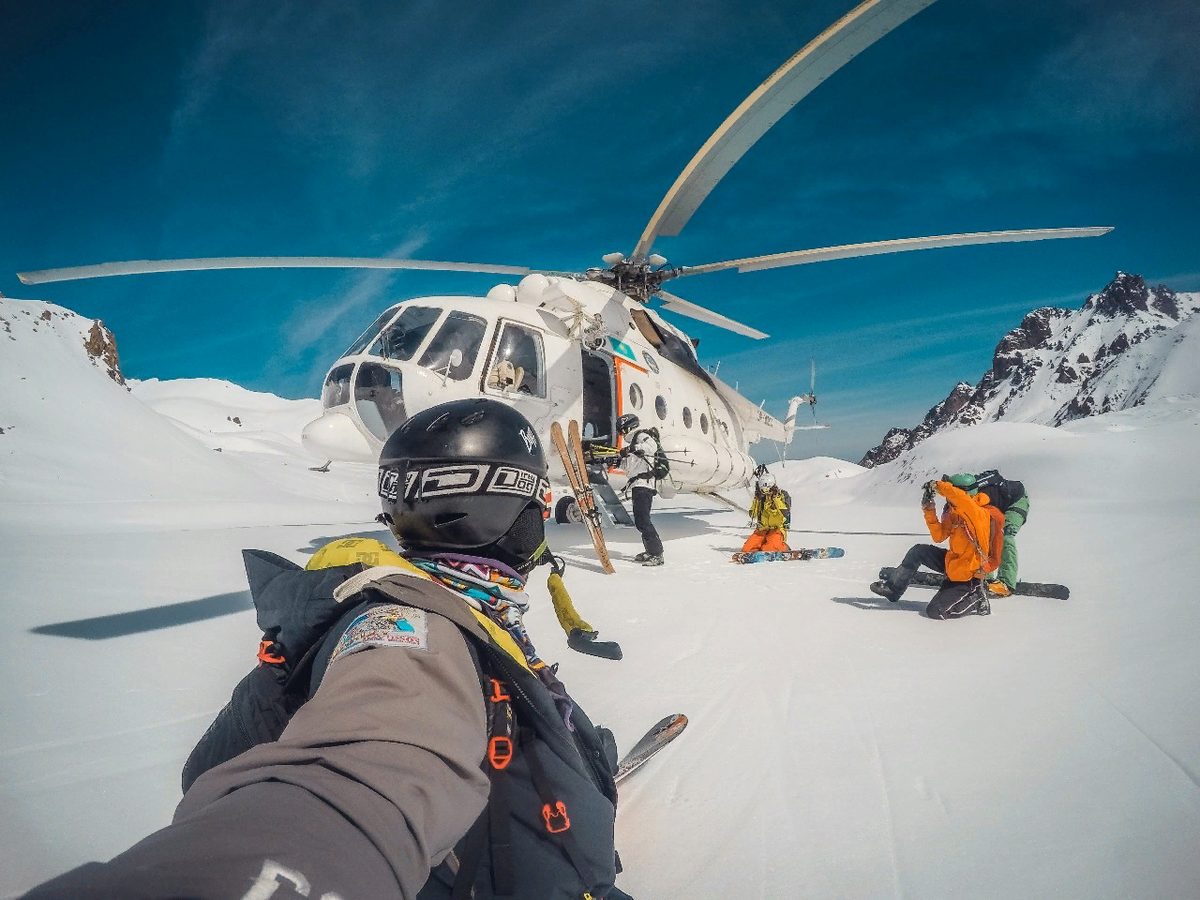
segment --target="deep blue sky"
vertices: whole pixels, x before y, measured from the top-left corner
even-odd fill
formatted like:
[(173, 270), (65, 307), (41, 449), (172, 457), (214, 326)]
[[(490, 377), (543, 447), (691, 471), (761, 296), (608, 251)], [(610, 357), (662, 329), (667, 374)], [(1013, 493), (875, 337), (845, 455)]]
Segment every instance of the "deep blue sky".
[[(328, 364), (387, 303), (425, 293), (484, 293), (496, 276), (292, 271), (186, 273), (24, 287), (15, 271), (128, 259), (232, 255), (394, 255), (581, 270), (612, 250), (630, 251), (666, 189), (709, 134), (776, 67), (854, 4), (849, 0), (621, 3), (337, 2), (6, 2), (0, 42), (0, 293), (47, 300), (104, 320), (116, 333), (126, 374), (136, 378), (215, 377), (290, 397), (315, 396)], [(1037, 305), (1077, 306), (1121, 269), (1184, 291), (1200, 289), (1200, 3), (1184, 0), (940, 0), (851, 62), (792, 111), (740, 161), (676, 238), (661, 239), (654, 249), (681, 265), (835, 244), (962, 231), (1085, 225), (1116, 226), (1105, 238), (920, 252), (745, 274), (721, 273), (675, 282), (676, 293), (772, 333), (761, 343), (680, 318), (722, 376), (776, 413), (808, 382), (808, 357), (818, 358), (819, 417), (834, 428), (800, 435), (791, 455), (826, 453), (856, 459), (893, 424), (911, 425), (958, 380), (977, 380), (1000, 337)]]

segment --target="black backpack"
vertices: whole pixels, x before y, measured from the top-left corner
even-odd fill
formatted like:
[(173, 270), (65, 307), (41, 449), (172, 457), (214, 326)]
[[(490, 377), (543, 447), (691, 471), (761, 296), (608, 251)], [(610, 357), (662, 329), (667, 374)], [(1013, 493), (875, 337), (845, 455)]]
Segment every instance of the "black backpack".
[(630, 440), (630, 446), (634, 445), (637, 439), (642, 433), (649, 434), (656, 441), (656, 449), (653, 459), (649, 461), (651, 466), (650, 475), (656, 481), (666, 480), (670, 474), (670, 462), (663, 448), (657, 427), (650, 427), (636, 432)]
[(403, 603), (452, 620), (463, 633), (481, 681), (489, 723), (487, 769), (492, 785), (487, 808), (454, 850), (455, 866), (446, 861), (435, 867), (419, 893), (420, 900), (548, 896), (559, 886), (575, 884), (578, 896), (625, 897), (612, 883), (621, 866), (612, 848), (617, 752), (611, 731), (594, 725), (577, 705), (573, 707), (569, 731), (549, 693), (537, 678), (491, 641), (465, 605), (439, 586), (424, 592), (380, 582), (339, 603), (332, 590), (366, 567), (360, 564), (309, 571), (267, 551), (244, 551), (247, 573), (264, 637), (259, 650), (260, 664), (243, 679), (189, 757), (183, 771), (184, 792), (202, 773), (261, 743), (277, 740), (293, 715), (316, 692), (339, 636), (364, 609), (379, 603)]
[(997, 507), (1001, 512), (1006, 512), (1013, 504), (1026, 495), (1025, 489), (1021, 481), (1005, 479), (998, 471), (993, 469), (980, 473), (976, 477), (976, 484), (977, 488), (987, 494), (993, 505)]

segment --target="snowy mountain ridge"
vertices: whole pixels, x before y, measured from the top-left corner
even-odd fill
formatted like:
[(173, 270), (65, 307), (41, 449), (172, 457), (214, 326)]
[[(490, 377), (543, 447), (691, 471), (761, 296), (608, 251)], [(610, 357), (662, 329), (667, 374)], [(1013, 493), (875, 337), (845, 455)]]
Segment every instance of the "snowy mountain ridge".
[(112, 528), (112, 523), (93, 522), (92, 508), (99, 502), (119, 503), (122, 520), (131, 527), (165, 504), (197, 524), (225, 501), (233, 501), (245, 523), (287, 517), (311, 521), (314, 500), (349, 500), (358, 512), (374, 507), (370, 478), (363, 479), (361, 466), (343, 466), (345, 477), (324, 478), (307, 470), (315, 462), (304, 453), (298, 438), (303, 425), (320, 414), (319, 400), (288, 400), (213, 379), (126, 381), (121, 372), (115, 337), (102, 323), (46, 302), (0, 298), (0, 382), (5, 388), (0, 404), (0, 525), (53, 530), (68, 521)]
[(1140, 275), (1121, 272), (1101, 292), (1091, 295), (1078, 310), (1050, 307), (1033, 310), (996, 347), (991, 368), (975, 387), (962, 381), (913, 428), (894, 428), (860, 460), (868, 468), (893, 460), (932, 435), (949, 428), (1001, 421), (1057, 426), (1073, 420), (1134, 407), (1163, 397), (1192, 397), (1200, 393), (1200, 316), (1200, 293), (1177, 293), (1165, 286), (1149, 287)]

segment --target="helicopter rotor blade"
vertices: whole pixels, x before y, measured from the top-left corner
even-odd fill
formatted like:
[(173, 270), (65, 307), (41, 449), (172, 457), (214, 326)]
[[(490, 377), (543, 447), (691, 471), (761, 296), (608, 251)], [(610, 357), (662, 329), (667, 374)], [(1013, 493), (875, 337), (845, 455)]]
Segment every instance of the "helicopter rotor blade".
[(825, 261), (891, 253), (970, 245), (1092, 237), (1100, 236), (1112, 231), (1113, 227), (1085, 227), (1077, 228), (1033, 229), (951, 234), (842, 245), (795, 251), (680, 268), (674, 273), (677, 278), (734, 268), (746, 272)]
[(340, 257), (228, 257), (166, 260), (139, 260), (17, 273), (23, 284), (37, 284), (112, 276), (189, 271), (227, 269), (281, 268), (343, 268), (414, 269), (475, 272), (497, 274), (524, 275), (536, 271), (527, 267), (405, 259)]
[(773, 125), (822, 82), (862, 51), (932, 3), (935, 0), (866, 0), (827, 29), (783, 64), (729, 116), (690, 161), (661, 202), (631, 255), (635, 264), (644, 261), (657, 236), (676, 236), (706, 197), (732, 167)]
[(662, 308), (742, 335), (757, 339), (763, 339), (769, 337), (769, 335), (698, 305), (690, 302), (664, 291), (659, 291), (657, 295), (664, 300)]

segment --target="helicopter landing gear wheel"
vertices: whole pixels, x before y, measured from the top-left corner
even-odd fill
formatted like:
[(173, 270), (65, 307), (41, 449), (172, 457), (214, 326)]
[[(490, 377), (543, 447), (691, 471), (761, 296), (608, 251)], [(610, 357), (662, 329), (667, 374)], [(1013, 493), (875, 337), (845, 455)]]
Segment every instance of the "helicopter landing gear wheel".
[(561, 497), (557, 503), (555, 509), (555, 521), (561, 524), (566, 523), (581, 524), (583, 521), (583, 517), (576, 500), (572, 497)]

